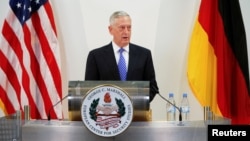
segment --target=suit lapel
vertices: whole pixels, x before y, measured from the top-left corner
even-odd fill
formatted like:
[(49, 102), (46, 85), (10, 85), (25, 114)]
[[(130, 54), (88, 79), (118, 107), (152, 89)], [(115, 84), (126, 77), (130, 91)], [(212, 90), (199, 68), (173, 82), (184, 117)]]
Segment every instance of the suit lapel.
[(133, 72), (133, 68), (134, 70), (136, 63), (138, 54), (137, 56), (137, 53), (136, 48), (132, 46), (134, 45), (130, 44), (129, 47), (129, 62), (127, 75), (127, 79), (130, 80), (132, 77), (132, 73), (130, 72)]
[(120, 80), (119, 72), (116, 61), (113, 49), (111, 42), (110, 44), (108, 44), (107, 48), (105, 48), (104, 52), (103, 56), (104, 54), (103, 58), (105, 58), (105, 65), (108, 65), (108, 67), (111, 72), (110, 71), (110, 75), (113, 75), (113, 78), (117, 80)]

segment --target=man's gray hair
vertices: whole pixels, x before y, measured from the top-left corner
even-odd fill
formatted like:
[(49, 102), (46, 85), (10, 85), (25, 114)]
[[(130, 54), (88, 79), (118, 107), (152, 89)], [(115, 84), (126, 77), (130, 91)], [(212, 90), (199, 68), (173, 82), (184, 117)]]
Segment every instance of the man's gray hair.
[(109, 22), (110, 20), (110, 25), (114, 24), (116, 18), (118, 18), (122, 16), (123, 18), (123, 16), (127, 16), (130, 17), (130, 15), (124, 11), (117, 11), (113, 13), (110, 17)]

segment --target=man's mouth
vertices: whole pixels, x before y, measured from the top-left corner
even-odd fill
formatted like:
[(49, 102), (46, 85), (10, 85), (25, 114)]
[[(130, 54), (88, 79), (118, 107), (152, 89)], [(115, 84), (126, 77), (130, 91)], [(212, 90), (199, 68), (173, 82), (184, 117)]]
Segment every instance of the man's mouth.
[(127, 37), (122, 37), (122, 38), (127, 40), (129, 38)]

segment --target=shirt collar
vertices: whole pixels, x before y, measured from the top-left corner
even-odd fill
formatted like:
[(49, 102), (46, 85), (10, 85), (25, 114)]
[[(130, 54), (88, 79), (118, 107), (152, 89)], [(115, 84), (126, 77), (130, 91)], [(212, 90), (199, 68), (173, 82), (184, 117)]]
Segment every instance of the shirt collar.
[[(119, 47), (116, 43), (112, 42), (112, 44), (113, 48), (116, 53), (120, 51), (118, 50), (122, 47)], [(122, 48), (126, 51), (124, 52), (129, 52), (129, 45), (125, 46)]]

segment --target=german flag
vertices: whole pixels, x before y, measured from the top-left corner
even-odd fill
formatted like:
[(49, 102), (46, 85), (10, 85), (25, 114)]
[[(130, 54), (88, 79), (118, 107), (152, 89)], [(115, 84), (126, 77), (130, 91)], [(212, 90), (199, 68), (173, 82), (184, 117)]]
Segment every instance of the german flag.
[(247, 50), (246, 35), (239, 2), (238, 0), (201, 0), (199, 12), (194, 27), (190, 41), (190, 45), (188, 57), (187, 75), (190, 86), (195, 96), (202, 106), (209, 106), (215, 115), (231, 119), (231, 124), (250, 124), (250, 104), (248, 58)]

